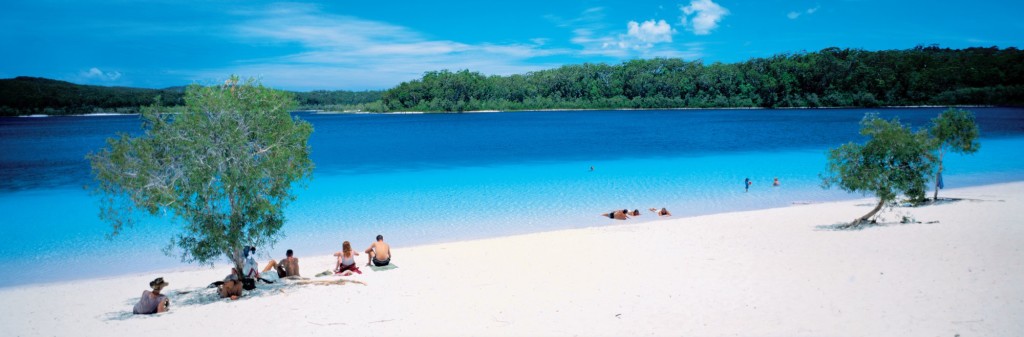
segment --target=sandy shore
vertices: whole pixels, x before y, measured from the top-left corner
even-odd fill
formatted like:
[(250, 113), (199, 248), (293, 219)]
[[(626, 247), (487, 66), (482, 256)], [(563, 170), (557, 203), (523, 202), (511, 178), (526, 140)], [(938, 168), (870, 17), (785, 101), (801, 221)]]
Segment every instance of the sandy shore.
[[(0, 325), (5, 336), (145, 336), (398, 335), (428, 336), (479, 335), (633, 336), (638, 335), (751, 336), (1024, 336), (1024, 233), (1024, 182), (943, 191), (941, 196), (970, 199), (936, 206), (896, 209), (923, 223), (885, 225), (854, 231), (834, 231), (820, 227), (850, 220), (870, 210), (868, 200), (791, 206), (783, 208), (562, 231), (417, 247), (395, 247), (393, 260), (400, 268), (377, 273), (364, 266), (364, 274), (346, 278), (366, 284), (269, 286), (238, 301), (219, 300), (206, 285), (225, 276), (225, 267), (0, 289)], [(170, 281), (171, 312), (152, 316), (131, 316), (131, 309), (148, 282), (159, 275)], [(299, 257), (303, 274), (310, 276), (331, 266), (333, 257)], [(100, 268), (109, 261), (74, 268)], [(313, 279), (338, 280), (333, 276)]]

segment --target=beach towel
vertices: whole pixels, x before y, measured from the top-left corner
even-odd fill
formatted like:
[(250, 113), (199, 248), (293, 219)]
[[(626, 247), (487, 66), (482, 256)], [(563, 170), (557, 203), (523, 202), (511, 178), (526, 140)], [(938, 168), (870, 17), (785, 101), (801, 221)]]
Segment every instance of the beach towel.
[(362, 274), (361, 270), (354, 264), (349, 266), (348, 266), (341, 269), (335, 272), (335, 275), (340, 275), (347, 271), (352, 271), (359, 274)]
[(371, 265), (370, 268), (376, 272), (378, 271), (382, 271), (391, 270), (399, 267), (396, 265), (392, 263), (384, 266), (377, 266)]

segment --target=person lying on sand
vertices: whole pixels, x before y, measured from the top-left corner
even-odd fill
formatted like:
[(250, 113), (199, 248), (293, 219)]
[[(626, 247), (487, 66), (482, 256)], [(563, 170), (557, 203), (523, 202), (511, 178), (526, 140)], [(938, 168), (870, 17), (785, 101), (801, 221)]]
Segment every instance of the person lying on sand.
[(377, 235), (375, 243), (374, 241), (369, 248), (364, 251), (368, 256), (368, 261), (367, 265), (382, 266), (387, 266), (390, 262), (391, 254), (389, 245), (383, 241), (383, 235)]
[(657, 210), (656, 208), (650, 208), (649, 210), (659, 216), (671, 216), (671, 213), (665, 208), (661, 208), (661, 210)]
[(621, 210), (616, 210), (609, 213), (602, 214), (603, 217), (607, 217), (611, 219), (621, 220), (625, 220), (629, 218), (628, 214), (630, 213), (627, 209), (623, 209)]
[(633, 211), (628, 214), (631, 216), (640, 216), (641, 213), (640, 213), (639, 209), (634, 209)]
[(349, 241), (344, 241), (342, 245), (342, 251), (337, 252), (333, 255), (337, 257), (337, 262), (335, 268), (335, 273), (345, 276), (350, 276), (354, 272), (362, 274), (356, 265), (354, 257), (360, 254), (353, 251)]
[(134, 314), (152, 314), (166, 312), (169, 306), (169, 299), (160, 293), (163, 288), (170, 284), (161, 277), (159, 277), (150, 282), (151, 291), (145, 290), (142, 295), (139, 302), (134, 306), (133, 311)]

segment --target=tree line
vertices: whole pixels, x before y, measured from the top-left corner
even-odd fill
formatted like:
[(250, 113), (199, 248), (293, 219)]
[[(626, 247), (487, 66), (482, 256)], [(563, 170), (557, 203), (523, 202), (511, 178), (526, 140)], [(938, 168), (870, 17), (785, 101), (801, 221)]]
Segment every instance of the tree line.
[[(158, 106), (184, 108), (185, 87), (174, 87), (159, 89), (81, 85), (63, 81), (25, 76), (11, 79), (0, 79), (0, 116), (10, 116), (36, 114), (60, 115), (102, 112), (139, 113), (142, 107), (152, 105), (159, 96)], [(300, 109), (359, 109), (362, 105), (378, 103), (384, 91), (331, 91), (322, 90), (318, 91), (292, 93)]]
[(920, 46), (905, 50), (868, 51), (857, 49), (828, 48), (817, 52), (783, 54), (729, 64), (663, 58), (630, 60), (617, 65), (599, 64), (566, 65), (558, 68), (508, 76), (487, 76), (469, 70), (428, 72), (420, 79), (402, 83), (383, 94), (381, 111), (450, 111), (493, 110), (645, 108), (786, 107), (856, 107), (930, 105), (1024, 105), (1024, 53), (1015, 48), (970, 48), (961, 50)]
[[(345, 111), (350, 110), (381, 112), (404, 111), (442, 111), (564, 109), (678, 108), (757, 107), (770, 108), (797, 107), (856, 107), (934, 105), (1024, 105), (1024, 52), (1015, 48), (979, 48), (955, 49), (919, 46), (908, 50), (869, 51), (858, 49), (827, 48), (820, 51), (778, 55), (729, 64), (666, 58), (628, 60), (619, 64), (588, 63), (507, 76), (488, 76), (469, 70), (454, 71), (444, 70), (426, 72), (420, 79), (404, 82), (388, 90), (366, 91), (317, 91), (293, 93), (300, 109)], [(99, 111), (136, 112), (159, 96), (163, 106), (183, 106), (184, 87), (160, 89), (90, 86), (40, 78), (19, 77), (12, 79), (0, 79), (0, 115), (89, 113)]]

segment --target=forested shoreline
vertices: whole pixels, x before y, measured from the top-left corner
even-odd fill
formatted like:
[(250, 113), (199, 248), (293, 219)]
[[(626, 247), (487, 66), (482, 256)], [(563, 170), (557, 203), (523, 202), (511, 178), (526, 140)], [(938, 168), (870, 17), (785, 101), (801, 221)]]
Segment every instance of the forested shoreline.
[[(632, 60), (613, 65), (588, 63), (507, 76), (488, 76), (468, 70), (427, 72), (420, 79), (404, 82), (386, 91), (316, 91), (295, 93), (300, 109), (387, 112), (409, 111), (454, 112), (481, 110), (700, 108), (862, 107), (936, 105), (986, 105), (1015, 106), (1024, 105), (1024, 52), (1015, 48), (968, 48), (963, 50), (920, 46), (905, 50), (868, 51), (857, 49), (826, 48), (821, 51), (778, 55), (729, 64), (661, 58)], [(72, 114), (102, 111), (133, 112), (160, 96), (163, 105), (182, 106), (183, 87), (156, 89), (89, 86), (39, 78), (19, 77), (0, 81), (0, 115), (53, 114)]]

